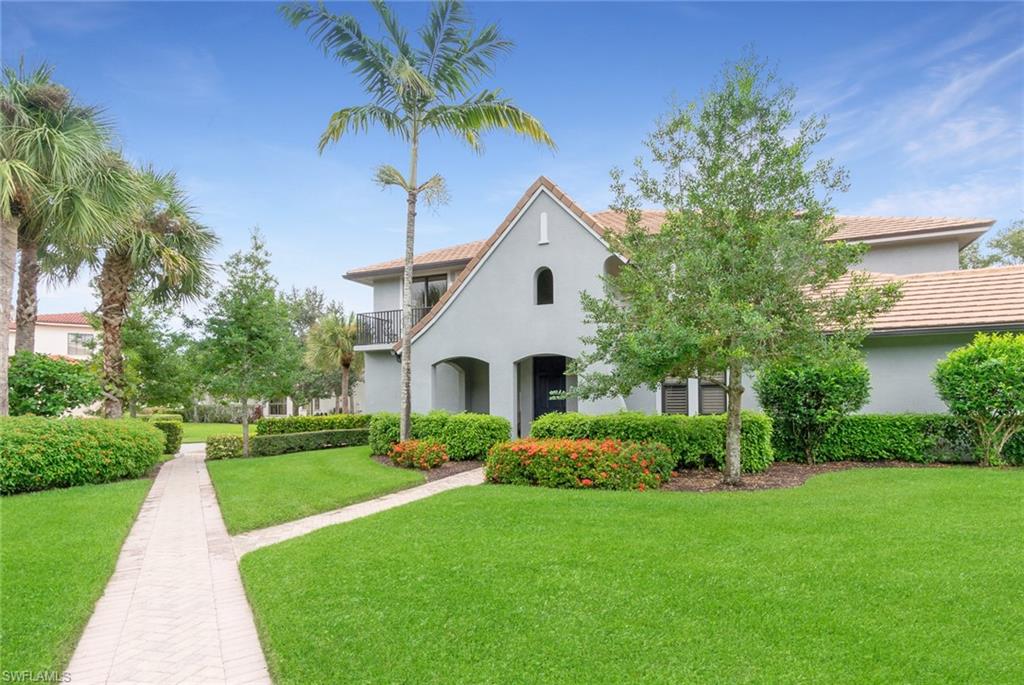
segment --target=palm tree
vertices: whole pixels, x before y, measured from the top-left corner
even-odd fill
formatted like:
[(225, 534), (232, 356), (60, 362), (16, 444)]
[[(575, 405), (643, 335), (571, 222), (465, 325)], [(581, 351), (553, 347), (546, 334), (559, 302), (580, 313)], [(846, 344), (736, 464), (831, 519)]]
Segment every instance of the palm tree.
[(307, 365), (317, 371), (328, 374), (341, 370), (341, 390), (335, 394), (335, 410), (344, 413), (351, 413), (349, 386), (351, 370), (357, 359), (357, 354), (354, 349), (356, 334), (355, 315), (341, 316), (334, 314), (329, 314), (312, 326), (307, 337), (305, 359)]
[(203, 296), (212, 282), (209, 254), (219, 241), (214, 233), (196, 220), (193, 209), (173, 173), (159, 174), (149, 168), (136, 173), (146, 191), (135, 214), (125, 229), (101, 245), (102, 259), (97, 254), (85, 261), (99, 270), (97, 283), (100, 294), (100, 318), (102, 329), (102, 373), (105, 384), (104, 413), (109, 419), (122, 416), (125, 386), (122, 329), (134, 292), (145, 292), (148, 301), (157, 305), (182, 302)]
[(491, 74), (495, 59), (512, 48), (512, 43), (501, 35), (497, 25), (490, 24), (476, 32), (462, 2), (444, 0), (433, 3), (426, 24), (418, 30), (420, 46), (414, 47), (388, 5), (381, 0), (372, 2), (384, 28), (384, 38), (366, 36), (355, 17), (334, 15), (322, 4), (301, 3), (281, 6), (281, 12), (295, 26), (306, 24), (310, 40), (330, 56), (350, 66), (353, 73), (360, 78), (371, 102), (339, 109), (330, 118), (319, 144), (320, 152), (346, 134), (364, 132), (376, 125), (409, 144), (409, 176), (390, 165), (379, 166), (375, 179), (383, 186), (396, 186), (406, 192), (407, 215), (403, 281), (401, 380), (401, 439), (407, 439), (410, 434), (411, 401), (410, 396), (411, 372), (412, 276), (417, 203), (421, 193), (426, 201), (441, 201), (447, 196), (442, 176), (435, 174), (421, 184), (418, 180), (419, 145), (423, 133), (451, 134), (479, 152), (483, 132), (501, 128), (553, 147), (553, 141), (540, 122), (495, 89), (475, 90), (482, 78)]
[[(112, 230), (111, 215), (104, 203), (94, 195), (94, 173), (108, 153), (110, 130), (100, 119), (96, 110), (76, 105), (67, 90), (52, 81), (52, 69), (45, 64), (29, 74), (5, 66), (0, 87), (0, 262), (0, 320), (5, 327), (11, 319), (10, 307), (17, 249), (24, 246), (21, 271), (24, 281), (24, 312), (19, 311), (18, 349), (31, 348), (34, 334), (35, 294), (38, 284), (37, 246), (44, 240), (84, 246)], [(5, 334), (0, 336), (0, 416), (7, 414), (7, 384), (8, 342)]]

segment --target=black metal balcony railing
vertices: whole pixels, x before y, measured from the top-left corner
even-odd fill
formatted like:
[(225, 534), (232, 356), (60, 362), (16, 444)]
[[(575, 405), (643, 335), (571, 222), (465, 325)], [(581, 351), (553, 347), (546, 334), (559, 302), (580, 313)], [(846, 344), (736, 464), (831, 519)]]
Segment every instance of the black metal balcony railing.
[[(357, 328), (356, 345), (392, 344), (398, 341), (401, 335), (402, 310), (387, 310), (358, 314), (356, 320)], [(430, 307), (412, 307), (413, 326), (430, 311)]]

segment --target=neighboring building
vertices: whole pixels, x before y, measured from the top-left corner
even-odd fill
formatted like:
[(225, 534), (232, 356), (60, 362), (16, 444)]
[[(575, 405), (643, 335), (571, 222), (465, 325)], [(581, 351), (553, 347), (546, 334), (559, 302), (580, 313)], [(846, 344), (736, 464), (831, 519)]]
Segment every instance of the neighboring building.
[[(61, 313), (59, 314), (41, 314), (37, 316), (35, 331), (35, 353), (63, 356), (81, 360), (88, 359), (92, 352), (92, 346), (97, 340), (97, 333), (83, 313)], [(9, 322), (9, 354), (14, 355), (15, 333), (16, 327), (14, 322)]]
[[(624, 262), (609, 251), (604, 234), (624, 229), (623, 217), (611, 211), (587, 213), (547, 178), (536, 180), (489, 239), (426, 252), (414, 259), (412, 401), (415, 412), (433, 409), (482, 412), (508, 417), (518, 435), (526, 435), (533, 418), (549, 411), (607, 412), (625, 409), (654, 413), (719, 413), (725, 410), (724, 392), (716, 385), (703, 385), (695, 379), (668, 379), (655, 391), (640, 388), (628, 396), (594, 401), (550, 399), (550, 392), (573, 386), (574, 378), (565, 376), (566, 361), (582, 352), (580, 338), (592, 329), (583, 323), (579, 292), (601, 293), (601, 273), (615, 272)], [(990, 220), (945, 218), (837, 217), (841, 227), (834, 239), (867, 243), (871, 248), (858, 268), (878, 273), (878, 278), (903, 280), (905, 296), (893, 310), (878, 319), (864, 349), (872, 376), (872, 395), (865, 412), (944, 411), (928, 377), (937, 360), (980, 330), (1024, 330), (1024, 266), (958, 271), (958, 252), (983, 234), (994, 222)], [(359, 315), (358, 350), (365, 353), (365, 411), (398, 411), (402, 263), (400, 259), (351, 270), (344, 277), (373, 287), (374, 312)], [(660, 229), (664, 212), (645, 212), (644, 225), (651, 231)], [(757, 398), (748, 383), (743, 406), (757, 407)]]
[[(296, 406), (291, 396), (270, 401), (264, 401), (260, 403), (262, 408), (263, 416), (270, 417), (279, 417), (296, 415), (300, 416), (336, 413), (336, 400), (332, 397), (315, 399), (308, 403)], [(352, 390), (352, 413), (362, 413), (365, 405), (364, 390), (364, 384), (360, 382), (353, 385)]]

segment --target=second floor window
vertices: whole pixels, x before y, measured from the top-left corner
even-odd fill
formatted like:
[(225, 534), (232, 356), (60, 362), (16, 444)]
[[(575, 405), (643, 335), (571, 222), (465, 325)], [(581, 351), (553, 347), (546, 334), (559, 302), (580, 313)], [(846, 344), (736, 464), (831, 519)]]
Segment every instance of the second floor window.
[(553, 304), (553, 275), (550, 269), (545, 267), (537, 271), (536, 278), (536, 305), (542, 305)]
[(84, 356), (90, 354), (92, 342), (94, 338), (94, 334), (80, 333), (67, 333), (67, 354), (71, 356)]
[(287, 414), (287, 403), (285, 398), (281, 398), (279, 399), (274, 399), (269, 402), (268, 411), (269, 415), (279, 416)]
[(448, 280), (446, 274), (415, 277), (412, 284), (412, 307), (428, 308), (431, 307), (437, 302), (447, 289), (448, 285)]

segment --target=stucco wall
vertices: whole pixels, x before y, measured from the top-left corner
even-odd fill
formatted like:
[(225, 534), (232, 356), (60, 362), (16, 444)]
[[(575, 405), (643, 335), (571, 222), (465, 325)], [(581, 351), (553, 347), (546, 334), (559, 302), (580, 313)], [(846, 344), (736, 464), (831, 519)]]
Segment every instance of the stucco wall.
[(386, 351), (364, 352), (365, 411), (369, 413), (384, 411), (397, 412), (400, 408), (400, 364), (393, 353)]
[(930, 377), (938, 361), (943, 358), (953, 349), (971, 342), (972, 334), (948, 334), (925, 336), (893, 336), (868, 338), (864, 349), (871, 376), (872, 389), (869, 402), (862, 411), (868, 413), (923, 412), (944, 412), (948, 409), (936, 393)]
[[(88, 358), (89, 354), (69, 355), (68, 350), (68, 333), (82, 333), (94, 335), (98, 335), (93, 329), (81, 326), (65, 326), (49, 324), (37, 324), (35, 331), (35, 341), (34, 352), (42, 354), (54, 354), (84, 359)], [(9, 334), (9, 353), (14, 354), (15, 334), (12, 330)], [(97, 337), (94, 341), (98, 341)]]
[(374, 280), (373, 285), (373, 305), (374, 311), (383, 311), (399, 309), (401, 306), (401, 277), (394, 277), (392, 278), (383, 278)]
[(959, 251), (957, 239), (952, 239), (906, 243), (878, 244), (872, 246), (861, 262), (860, 268), (881, 273), (904, 274), (951, 270), (959, 268)]
[[(600, 276), (608, 253), (603, 244), (543, 191), (514, 225), (444, 313), (413, 345), (413, 411), (428, 411), (433, 399), (431, 366), (437, 362), (454, 357), (472, 357), (489, 363), (490, 413), (507, 417), (515, 427), (517, 420), (517, 388), (524, 397), (533, 397), (517, 387), (516, 362), (534, 355), (551, 354), (575, 357), (581, 350), (580, 337), (587, 332), (579, 305), (579, 291), (601, 292)], [(541, 267), (551, 268), (554, 278), (554, 304), (534, 305), (534, 276)], [(580, 411), (597, 412), (617, 411), (626, 405), (621, 399), (608, 399), (595, 402), (580, 402)], [(549, 244), (538, 244), (542, 212), (547, 214)], [(653, 393), (648, 401), (638, 398), (636, 405), (653, 407)]]

